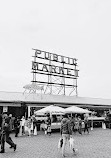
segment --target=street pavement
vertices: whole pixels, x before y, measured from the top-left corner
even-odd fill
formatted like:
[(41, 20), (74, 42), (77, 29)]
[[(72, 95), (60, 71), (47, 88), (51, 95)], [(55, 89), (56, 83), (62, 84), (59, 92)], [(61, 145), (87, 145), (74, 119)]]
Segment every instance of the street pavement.
[[(58, 149), (58, 141), (60, 137), (60, 133), (59, 132), (55, 132), (50, 136), (45, 136), (43, 131), (38, 131), (38, 135), (29, 137), (29, 136), (14, 137), (14, 134), (11, 134), (11, 136), (13, 140), (17, 145), (17, 149), (14, 153), (13, 149), (10, 149), (8, 144), (6, 142), (5, 149), (6, 153), (0, 153), (0, 158), (62, 158), (61, 151), (61, 149)], [(79, 133), (73, 134), (73, 135), (75, 142), (75, 148), (79, 150), (74, 155), (73, 153), (69, 148), (69, 144), (67, 144), (66, 149), (66, 158), (111, 158), (111, 129), (107, 129), (105, 130), (101, 128), (95, 128), (88, 134), (84, 134), (84, 132), (81, 136)]]

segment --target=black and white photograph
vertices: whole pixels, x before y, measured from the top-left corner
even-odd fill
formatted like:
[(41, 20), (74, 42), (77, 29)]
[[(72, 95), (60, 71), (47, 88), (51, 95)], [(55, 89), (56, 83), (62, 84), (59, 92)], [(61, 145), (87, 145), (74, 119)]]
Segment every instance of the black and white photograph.
[(109, 0), (21, 0), (17, 1), (13, 0), (0, 0), (0, 158), (85, 158), (111, 158), (111, 74), (110, 72), (111, 68), (111, 1)]

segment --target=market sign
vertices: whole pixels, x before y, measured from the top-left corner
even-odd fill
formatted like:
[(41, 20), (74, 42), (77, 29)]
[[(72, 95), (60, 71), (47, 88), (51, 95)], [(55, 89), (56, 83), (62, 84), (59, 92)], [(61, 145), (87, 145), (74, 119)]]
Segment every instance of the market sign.
[(53, 65), (49, 65), (44, 63), (34, 62), (33, 60), (32, 65), (32, 69), (35, 70), (41, 71), (49, 73), (53, 73), (58, 74), (66, 75), (78, 77), (78, 70), (76, 70), (68, 68), (61, 67)]
[[(55, 54), (54, 54), (47, 52), (34, 49), (35, 51), (35, 56), (33, 57), (38, 58), (50, 61), (48, 64), (43, 62), (39, 62), (34, 60), (33, 62), (32, 60), (32, 70), (41, 71), (45, 73), (47, 73), (50, 74), (48, 73), (55, 74), (65, 76), (71, 76), (78, 77), (78, 70), (76, 69), (77, 63), (77, 59), (73, 58), (69, 58), (69, 57), (62, 56)], [(63, 65), (59, 66), (57, 65), (57, 63), (61, 63)], [(68, 65), (72, 66), (72, 68), (67, 66)], [(55, 62), (55, 64), (52, 64), (52, 62)]]
[(34, 54), (32, 64), (32, 68), (33, 78), (32, 82), (37, 84), (37, 85), (41, 86), (42, 85), (47, 87), (45, 88), (44, 89), (44, 93), (49, 90), (48, 89), (49, 87), (50, 91), (49, 93), (52, 94), (52, 92), (59, 94), (60, 94), (63, 89), (64, 92), (62, 93), (66, 94), (66, 88), (72, 88), (70, 95), (76, 88), (76, 95), (77, 93), (77, 85), (78, 71), (79, 71), (77, 68), (77, 60), (76, 58), (72, 58), (61, 55), (55, 54), (56, 53), (51, 53), (49, 52), (36, 49), (32, 49), (34, 50)]

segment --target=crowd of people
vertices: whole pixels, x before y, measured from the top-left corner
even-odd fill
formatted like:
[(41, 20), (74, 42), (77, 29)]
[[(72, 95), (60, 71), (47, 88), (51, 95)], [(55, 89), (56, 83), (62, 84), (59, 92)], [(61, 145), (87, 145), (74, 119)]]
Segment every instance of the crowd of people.
[[(15, 133), (15, 137), (26, 135), (28, 136), (37, 135), (37, 121), (35, 115), (30, 116), (32, 117), (25, 118), (24, 116), (20, 117), (22, 118), (18, 117), (13, 118), (11, 114), (4, 113), (0, 115), (0, 139), (1, 149), (0, 153), (5, 153), (5, 142), (6, 142), (11, 146), (9, 147), (14, 149), (14, 151), (15, 151), (17, 147), (17, 145), (15, 144), (10, 136), (10, 135), (12, 132)], [(45, 133), (45, 134), (50, 135), (51, 135), (51, 121), (50, 114), (47, 114), (47, 119), (45, 121), (45, 125), (46, 125), (44, 129)]]
[[(35, 135), (37, 135), (37, 121), (35, 115), (30, 116), (32, 117), (25, 118), (23, 115), (20, 119), (20, 117), (15, 117), (14, 120), (11, 114), (3, 113), (4, 114), (0, 115), (0, 135), (1, 139), (0, 140), (1, 146), (1, 150), (0, 152), (3, 153), (5, 152), (5, 142), (6, 142), (11, 146), (9, 147), (14, 149), (15, 152), (17, 146), (13, 141), (10, 136), (10, 134), (12, 131), (15, 132), (15, 137), (26, 135), (30, 136)], [(72, 133), (76, 133), (77, 132), (82, 135), (82, 132), (84, 132), (85, 134), (86, 130), (88, 134), (89, 133), (88, 126), (88, 117), (84, 115), (84, 120), (82, 120), (80, 116), (69, 117), (68, 115), (64, 115), (62, 119), (61, 117), (61, 126), (60, 128), (61, 134), (63, 141), (62, 150), (62, 154), (64, 157), (65, 147), (66, 143), (69, 138), (71, 137)], [(44, 127), (44, 134), (50, 136), (51, 134), (51, 125), (52, 121), (50, 115), (51, 114), (47, 114), (47, 118), (44, 122), (45, 126)], [(75, 150), (73, 147), (73, 152), (75, 152)]]
[(86, 115), (85, 114), (82, 120), (80, 115), (78, 116), (75, 115), (75, 117), (68, 117), (70, 121), (72, 130), (75, 134), (77, 132), (82, 135), (83, 131), (85, 134), (86, 130), (88, 134), (89, 133), (88, 126), (89, 128), (88, 116)]
[[(70, 140), (72, 137), (73, 132), (75, 133), (77, 132), (82, 135), (83, 130), (85, 134), (86, 130), (87, 130), (88, 135), (89, 134), (89, 130), (88, 127), (89, 127), (88, 123), (89, 125), (88, 120), (88, 116), (86, 115), (84, 115), (84, 120), (82, 120), (80, 116), (76, 117), (78, 116), (72, 117), (68, 117), (68, 116), (66, 113), (63, 117), (63, 118), (61, 122), (61, 127), (60, 129), (61, 133), (62, 147), (61, 145), (62, 151), (62, 156), (65, 157), (65, 147), (68, 141), (70, 144)], [(72, 144), (71, 148), (74, 153), (78, 150), (77, 149), (76, 150)]]

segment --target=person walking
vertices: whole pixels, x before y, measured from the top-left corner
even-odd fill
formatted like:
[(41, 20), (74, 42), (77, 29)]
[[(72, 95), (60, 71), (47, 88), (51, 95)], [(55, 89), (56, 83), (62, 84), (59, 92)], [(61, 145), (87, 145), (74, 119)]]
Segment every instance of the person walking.
[(2, 124), (2, 114), (0, 114), (0, 145), (1, 143), (1, 136)]
[(1, 127), (1, 149), (0, 153), (4, 153), (5, 151), (4, 147), (5, 149), (5, 132), (3, 128), (4, 123), (5, 125), (5, 120), (6, 114), (2, 114)]
[(82, 134), (82, 121), (80, 116), (78, 116), (78, 122), (79, 126), (78, 130), (79, 134), (83, 135)]
[(47, 133), (50, 137), (51, 133), (51, 121), (50, 114), (47, 114), (47, 118), (46, 122), (47, 128)]
[(35, 116), (34, 114), (32, 118), (33, 124), (33, 135), (34, 133), (34, 129), (36, 128), (37, 130), (37, 121)]
[(17, 116), (14, 121), (14, 125), (15, 133), (15, 137), (18, 137), (19, 132), (20, 128), (20, 120)]
[(11, 133), (14, 128), (14, 120), (11, 113), (10, 115), (9, 113), (10, 125), (10, 129)]
[(5, 140), (10, 146), (10, 147), (14, 149), (15, 152), (17, 146), (12, 140), (10, 136), (11, 130), (11, 128), (10, 121), (11, 123), (10, 118), (7, 114), (3, 114), (2, 121), (2, 129), (1, 144), (1, 149), (0, 153), (5, 153)]
[(79, 123), (76, 115), (74, 118), (74, 131), (75, 135), (78, 130), (79, 128)]
[(28, 117), (27, 125), (28, 129), (28, 136), (31, 136), (31, 123), (32, 125), (31, 117)]
[(89, 135), (88, 123), (88, 117), (86, 115), (84, 118), (84, 134), (86, 130)]
[(21, 121), (22, 131), (22, 135), (25, 135), (25, 121), (26, 121), (24, 116), (22, 116)]
[(73, 116), (70, 118), (71, 131), (74, 132), (75, 122), (75, 120)]
[[(66, 113), (63, 117), (62, 121), (61, 122), (61, 126), (60, 130), (63, 141), (62, 150), (62, 156), (65, 157), (65, 149), (66, 145), (70, 138), (71, 136), (72, 138), (72, 133), (70, 119), (69, 121), (68, 117)], [(74, 153), (75, 151), (74, 147), (73, 149), (72, 149)]]

